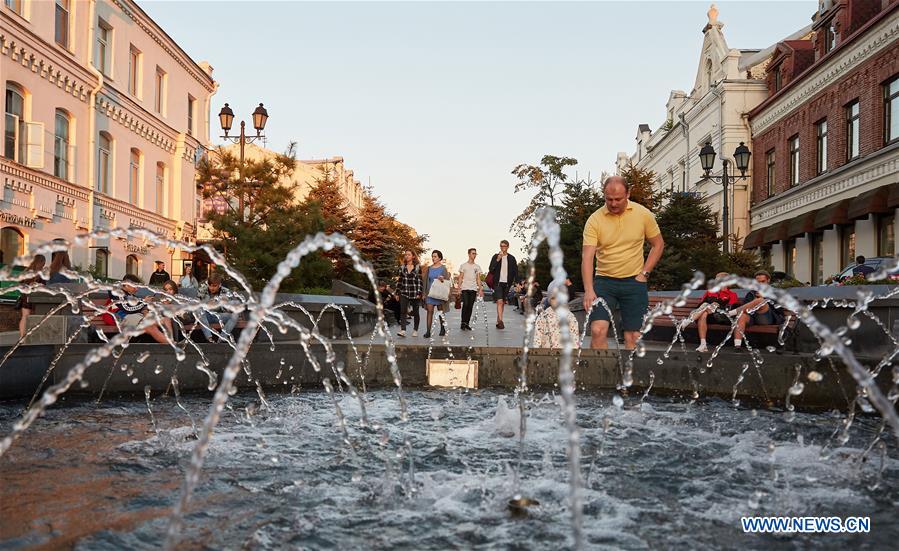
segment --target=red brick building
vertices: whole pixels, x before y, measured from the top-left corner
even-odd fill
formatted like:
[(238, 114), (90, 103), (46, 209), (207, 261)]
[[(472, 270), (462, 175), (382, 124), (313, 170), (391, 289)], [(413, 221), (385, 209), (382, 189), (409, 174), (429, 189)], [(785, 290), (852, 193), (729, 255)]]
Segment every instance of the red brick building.
[(855, 256), (895, 256), (899, 215), (899, 25), (899, 0), (823, 0), (813, 19), (813, 33), (808, 40), (790, 40), (778, 44), (767, 67), (768, 98), (748, 115), (753, 134), (753, 188), (750, 211), (751, 231), (745, 241), (744, 248), (759, 248), (775, 267), (803, 280), (818, 284), (854, 261)]

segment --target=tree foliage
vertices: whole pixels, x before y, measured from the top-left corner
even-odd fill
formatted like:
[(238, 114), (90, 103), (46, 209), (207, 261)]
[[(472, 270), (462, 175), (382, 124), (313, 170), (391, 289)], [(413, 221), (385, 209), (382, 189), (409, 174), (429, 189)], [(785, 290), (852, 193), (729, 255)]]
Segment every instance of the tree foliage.
[[(296, 166), (294, 148), (292, 143), (285, 154), (259, 161), (249, 160), (245, 162), (241, 179), (238, 159), (221, 148), (199, 165), (199, 176), (205, 199), (211, 199), (218, 209), (206, 212), (206, 217), (212, 225), (212, 235), (221, 247), (229, 263), (243, 274), (255, 289), (261, 289), (274, 273), (279, 262), (308, 234), (313, 234), (324, 229), (324, 222), (319, 205), (299, 203), (295, 197), (296, 184), (285, 182)], [(281, 285), (281, 291), (291, 292), (300, 287), (330, 285), (331, 270), (329, 264), (320, 253), (315, 253), (304, 258), (300, 266)]]
[(633, 201), (642, 205), (654, 213), (658, 213), (661, 209), (663, 204), (668, 197), (668, 193), (657, 191), (655, 187), (656, 181), (656, 175), (654, 171), (644, 169), (636, 166), (632, 163), (629, 163), (622, 172), (621, 176), (625, 178), (629, 186), (629, 200)]
[(565, 168), (577, 165), (577, 160), (569, 157), (560, 157), (552, 155), (544, 155), (538, 165), (519, 164), (511, 171), (519, 180), (514, 189), (515, 193), (534, 190), (535, 193), (528, 205), (513, 221), (510, 228), (514, 235), (527, 242), (532, 236), (535, 226), (535, 213), (542, 207), (549, 206), (554, 208), (557, 204), (557, 198), (569, 181), (569, 177), (564, 172)]
[(410, 227), (397, 221), (394, 215), (390, 213), (380, 199), (372, 194), (370, 190), (366, 190), (363, 201), (363, 206), (356, 221), (354, 232), (354, 240), (362, 256), (373, 265), (378, 278), (390, 278), (395, 276), (404, 250), (409, 250), (418, 258), (424, 251), (424, 244), (427, 239), (427, 235), (416, 235)]
[[(315, 181), (307, 196), (306, 203), (318, 205), (323, 218), (323, 232), (330, 234), (339, 233), (354, 240), (355, 222), (348, 203), (341, 189), (340, 184), (331, 170), (325, 170)], [(325, 253), (334, 270), (334, 277), (345, 280), (352, 279), (354, 272), (351, 260), (340, 250), (333, 250)]]

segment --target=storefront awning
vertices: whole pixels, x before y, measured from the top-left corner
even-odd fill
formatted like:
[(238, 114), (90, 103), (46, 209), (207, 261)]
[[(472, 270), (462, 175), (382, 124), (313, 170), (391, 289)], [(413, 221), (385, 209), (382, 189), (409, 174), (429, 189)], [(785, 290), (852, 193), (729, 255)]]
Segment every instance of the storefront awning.
[(899, 208), (899, 183), (895, 183), (890, 185), (888, 189), (889, 189), (887, 201), (887, 208)]
[(849, 207), (852, 199), (846, 199), (832, 204), (817, 211), (814, 222), (815, 229), (818, 230), (830, 229), (833, 225), (843, 225), (850, 224), (852, 221), (848, 216)]
[(764, 239), (764, 243), (768, 244), (786, 240), (788, 231), (788, 222), (779, 222), (781, 223), (773, 224), (765, 229)]
[(756, 248), (765, 244), (764, 239), (764, 235), (767, 228), (762, 228), (751, 231), (744, 240), (743, 245), (744, 250)]
[(802, 236), (807, 233), (814, 232), (815, 230), (815, 212), (811, 212), (794, 218), (788, 222), (787, 229), (787, 237), (790, 238)]
[(863, 218), (872, 213), (876, 214), (888, 212), (887, 201), (889, 190), (889, 186), (882, 186), (882, 187), (863, 193), (851, 201), (848, 213), (848, 217), (853, 220)]

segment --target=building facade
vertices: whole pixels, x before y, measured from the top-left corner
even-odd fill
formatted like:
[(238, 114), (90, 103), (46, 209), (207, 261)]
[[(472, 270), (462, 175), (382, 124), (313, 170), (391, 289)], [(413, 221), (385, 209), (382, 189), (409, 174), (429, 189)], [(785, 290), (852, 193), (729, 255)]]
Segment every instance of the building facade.
[[(653, 132), (647, 124), (639, 124), (636, 137), (637, 146), (635, 154), (619, 153), (615, 164), (619, 174), (630, 162), (637, 167), (655, 172), (657, 191), (700, 193), (718, 217), (719, 233), (723, 234), (723, 186), (705, 178), (699, 159), (699, 150), (709, 141), (718, 154), (711, 175), (721, 175), (722, 158), (729, 159), (731, 175), (735, 172), (732, 154), (741, 142), (750, 145), (751, 137), (745, 114), (765, 99), (767, 92), (764, 68), (769, 57), (765, 51), (733, 49), (728, 46), (722, 31), (724, 24), (718, 20), (718, 11), (713, 5), (708, 14), (708, 22), (703, 29), (704, 39), (691, 92), (673, 90), (667, 95), (665, 124)], [(728, 233), (739, 241), (748, 234), (749, 191), (752, 183), (751, 173), (728, 188)]]
[[(4, 141), (0, 170), (2, 193), (0, 197), (0, 226), (3, 263), (47, 241), (62, 238), (71, 242), (76, 234), (110, 228), (145, 228), (168, 238), (189, 241), (196, 239), (196, 202), (195, 163), (208, 142), (210, 99), (217, 89), (209, 64), (195, 62), (132, 0), (5, 0), (0, 9), (0, 76), (5, 92), (5, 115), (0, 124)], [(165, 260), (173, 276), (179, 274), (189, 255), (177, 248), (154, 247), (140, 240), (105, 239), (70, 249), (73, 264), (117, 279), (130, 272), (147, 279), (153, 268), (153, 260)]]
[(813, 19), (813, 33), (808, 39), (779, 42), (767, 68), (768, 98), (750, 113), (754, 154), (751, 167), (756, 176), (751, 209), (751, 232), (743, 246), (760, 250), (774, 266), (804, 282), (819, 284), (854, 262), (855, 255), (895, 257), (899, 208), (899, 2), (895, 0), (823, 0)]
[[(337, 182), (350, 212), (354, 217), (358, 214), (363, 205), (364, 190), (360, 181), (355, 178), (354, 171), (346, 167), (343, 157), (337, 156), (331, 158), (302, 160), (298, 159), (293, 173), (282, 183), (286, 185), (296, 185), (296, 191), (295, 196), (298, 201), (304, 201), (313, 187), (328, 174)], [(258, 162), (276, 157), (277, 153), (269, 149), (252, 144), (245, 144), (245, 160)], [(239, 145), (230, 144), (220, 148), (235, 157), (239, 156)], [(212, 200), (206, 200), (205, 209), (214, 209), (218, 208)]]

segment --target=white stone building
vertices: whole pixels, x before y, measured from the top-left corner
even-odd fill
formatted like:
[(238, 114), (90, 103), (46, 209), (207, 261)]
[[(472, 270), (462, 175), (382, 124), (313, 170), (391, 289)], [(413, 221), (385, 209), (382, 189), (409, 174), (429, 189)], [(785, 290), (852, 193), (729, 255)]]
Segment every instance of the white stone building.
[[(689, 93), (679, 90), (671, 90), (666, 103), (666, 119), (663, 125), (654, 131), (646, 124), (638, 124), (635, 154), (619, 153), (616, 160), (617, 171), (621, 172), (628, 163), (655, 172), (658, 189), (674, 192), (700, 193), (718, 216), (719, 232), (723, 232), (723, 186), (704, 178), (698, 155), (704, 144), (710, 141), (718, 155), (711, 175), (721, 175), (722, 157), (729, 159), (731, 175), (736, 172), (732, 154), (741, 142), (751, 147), (750, 130), (745, 114), (765, 99), (767, 94), (764, 69), (770, 56), (770, 51), (732, 49), (728, 46), (722, 31), (724, 24), (717, 19), (718, 13), (713, 4), (708, 13), (708, 22), (703, 31), (704, 37), (692, 88)], [(729, 187), (729, 233), (740, 241), (748, 235), (749, 190), (752, 184), (752, 174)], [(809, 32), (805, 29), (799, 35)]]
[[(195, 238), (197, 199), (194, 162), (208, 142), (210, 99), (217, 89), (210, 65), (193, 61), (133, 0), (6, 0), (0, 8), (0, 79), (5, 91), (5, 116), (0, 122), (4, 143), (1, 162), (0, 226), (3, 263), (46, 241), (60, 238), (71, 240), (76, 234), (101, 228), (145, 228), (171, 238), (190, 240)], [(73, 264), (119, 278), (130, 271), (146, 279), (153, 269), (152, 260), (165, 260), (172, 275), (178, 275), (189, 255), (179, 250), (149, 247), (141, 241), (98, 240), (83, 248), (73, 247), (70, 253)]]

